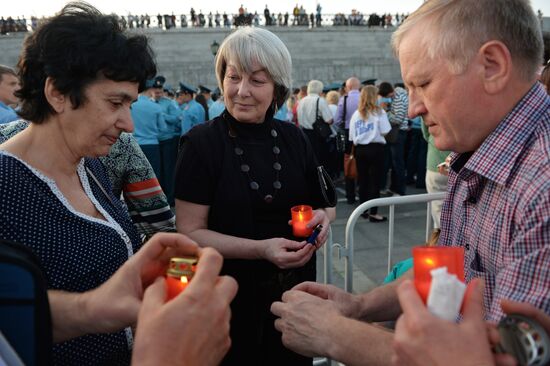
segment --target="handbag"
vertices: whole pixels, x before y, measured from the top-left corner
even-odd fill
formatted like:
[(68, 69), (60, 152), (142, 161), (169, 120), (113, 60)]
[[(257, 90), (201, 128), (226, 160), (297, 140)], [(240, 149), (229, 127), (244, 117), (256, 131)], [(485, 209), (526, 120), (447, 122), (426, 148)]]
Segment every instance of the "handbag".
[(313, 128), (322, 139), (327, 139), (332, 133), (332, 131), (329, 124), (325, 122), (323, 118), (322, 117), (318, 115), (319, 98), (318, 97), (316, 104), (316, 119), (314, 123), (313, 124)]
[(327, 172), (322, 165), (317, 167), (318, 179), (319, 179), (320, 189), (327, 207), (335, 207), (337, 203), (337, 196), (335, 186), (330, 176)]
[(355, 146), (353, 146), (350, 154), (344, 154), (344, 175), (346, 178), (355, 179), (357, 176), (357, 170), (356, 161), (354, 157)]

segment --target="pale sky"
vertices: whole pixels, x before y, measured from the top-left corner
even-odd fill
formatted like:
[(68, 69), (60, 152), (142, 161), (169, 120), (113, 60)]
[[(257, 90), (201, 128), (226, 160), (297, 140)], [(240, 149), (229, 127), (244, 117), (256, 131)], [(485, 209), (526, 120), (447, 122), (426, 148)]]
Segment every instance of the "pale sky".
[[(89, 0), (87, 1), (107, 14), (113, 12), (120, 15), (149, 13), (149, 15), (164, 14), (172, 14), (189, 13), (191, 6), (197, 11), (202, 10), (204, 14), (218, 10), (219, 12), (236, 13), (241, 3), (250, 12), (258, 11), (262, 15), (266, 3), (272, 13), (291, 12), (297, 1), (293, 0), (260, 1), (228, 0), (193, 0), (187, 1), (173, 0)], [(328, 1), (318, 0), (305, 0), (297, 3), (304, 6), (308, 13), (314, 12), (317, 4), (321, 4), (323, 13), (331, 14), (339, 12), (350, 13), (352, 8), (367, 14), (374, 12), (381, 13), (389, 12), (395, 15), (395, 12), (406, 13), (414, 11), (424, 1), (420, 0), (365, 0), (361, 1), (355, 0), (332, 0)], [(4, 0), (0, 10), (0, 16), (24, 17), (50, 15), (60, 10), (67, 1), (63, 0)], [(540, 9), (545, 16), (550, 16), (550, 0), (531, 0), (534, 10)]]

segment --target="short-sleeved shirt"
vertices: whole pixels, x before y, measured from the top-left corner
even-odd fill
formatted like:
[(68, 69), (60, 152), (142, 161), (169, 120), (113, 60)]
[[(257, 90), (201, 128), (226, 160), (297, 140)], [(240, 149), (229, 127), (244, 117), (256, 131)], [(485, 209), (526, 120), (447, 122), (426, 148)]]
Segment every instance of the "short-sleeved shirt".
[[(299, 126), (305, 129), (312, 130), (313, 128), (313, 124), (316, 120), (317, 116), (320, 116), (325, 122), (329, 122), (333, 117), (331, 112), (325, 99), (320, 97), (316, 94), (311, 94), (299, 101), (297, 113)], [(317, 108), (317, 101), (318, 103), (318, 111)]]
[(366, 119), (362, 117), (359, 111), (355, 111), (351, 118), (349, 126), (349, 140), (353, 142), (356, 145), (367, 145), (372, 143), (385, 144), (386, 142), (383, 136), (388, 133), (391, 129), (386, 112), (381, 109), (377, 112), (369, 113)]
[(478, 276), (485, 281), (484, 304), (488, 320), (497, 321), (504, 315), (499, 305), (502, 298), (530, 303), (550, 314), (550, 98), (538, 81), (499, 124), (474, 153), (456, 154), (452, 156), (447, 197), (442, 207), (440, 244), (465, 247), (465, 273), (467, 282)]
[[(0, 151), (0, 238), (26, 245), (35, 252), (44, 269), (48, 288), (73, 292), (84, 292), (97, 287), (109, 279), (122, 264), (142, 245), (126, 211), (118, 199), (112, 195), (110, 184), (103, 167), (98, 159), (82, 159), (77, 169), (84, 191), (107, 221), (87, 216), (75, 210), (60, 192), (55, 182), (25, 162), (5, 151)], [(128, 365), (130, 361), (132, 340), (132, 331), (128, 328), (117, 333), (87, 335), (54, 345), (53, 353), (54, 363), (62, 365)]]

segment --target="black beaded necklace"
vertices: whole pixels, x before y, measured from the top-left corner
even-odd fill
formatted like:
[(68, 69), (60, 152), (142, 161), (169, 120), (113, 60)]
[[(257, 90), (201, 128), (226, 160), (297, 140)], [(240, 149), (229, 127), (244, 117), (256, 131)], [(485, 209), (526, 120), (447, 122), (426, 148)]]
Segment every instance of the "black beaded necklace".
[(272, 185), (273, 190), (272, 194), (264, 194), (260, 192), (260, 185), (251, 175), (250, 169), (251, 171), (250, 165), (245, 162), (243, 158), (245, 154), (243, 149), (238, 145), (238, 135), (229, 122), (228, 127), (228, 133), (233, 145), (234, 154), (239, 158), (240, 165), (240, 169), (247, 177), (249, 181), (249, 187), (254, 191), (268, 204), (272, 203), (281, 187), (281, 183), (279, 179), (282, 167), (279, 161), (280, 148), (277, 145), (277, 140), (278, 134), (272, 124), (270, 134), (273, 138), (273, 146), (272, 151), (274, 155), (275, 161), (273, 164), (273, 168), (275, 172), (275, 179)]

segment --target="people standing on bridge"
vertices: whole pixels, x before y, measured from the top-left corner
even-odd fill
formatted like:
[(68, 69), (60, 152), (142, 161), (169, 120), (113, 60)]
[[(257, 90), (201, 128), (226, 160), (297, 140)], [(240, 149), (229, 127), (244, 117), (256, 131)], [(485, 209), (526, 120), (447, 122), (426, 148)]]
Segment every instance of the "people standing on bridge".
[(19, 79), (15, 71), (8, 66), (0, 65), (0, 124), (11, 122), (19, 118), (13, 107), (18, 104), (19, 100), (15, 95), (15, 93), (20, 87)]
[[(449, 173), (449, 185), (441, 216), (441, 232), (438, 243), (442, 246), (459, 246), (465, 250), (464, 268), (466, 281), (472, 284), (483, 298), (478, 297), (475, 323), (454, 324), (428, 315), (426, 310), (414, 291), (410, 272), (394, 282), (361, 295), (349, 294), (332, 286), (310, 283), (300, 285), (283, 296), (284, 303), (275, 303), (271, 309), (281, 318), (276, 324), (287, 346), (303, 354), (324, 355), (347, 364), (389, 364), (392, 358), (392, 342), (397, 352), (393, 364), (424, 364), (447, 365), (450, 360), (469, 365), (495, 365), (481, 312), (489, 322), (499, 322), (506, 313), (505, 298), (528, 303), (548, 316), (550, 312), (550, 172), (550, 97), (537, 80), (537, 71), (542, 60), (543, 46), (542, 33), (530, 3), (522, 0), (464, 0), (458, 1), (428, 0), (394, 32), (392, 43), (400, 62), (403, 79), (410, 90), (409, 117), (422, 116), (437, 148), (452, 151)], [(398, 337), (362, 321), (383, 321), (396, 319), (403, 309), (406, 315), (397, 322)], [(401, 309), (396, 290), (402, 282), (399, 299), (405, 306)], [(470, 319), (468, 299), (464, 316)]]
[[(226, 38), (219, 49), (216, 62), (216, 76), (226, 104), (226, 111), (215, 119), (196, 127), (183, 137), (177, 172), (176, 197), (177, 229), (182, 233), (186, 233), (201, 246), (210, 246), (219, 250), (225, 258), (223, 273), (235, 276), (240, 289), (232, 305), (231, 332), (232, 346), (222, 365), (266, 365), (311, 366), (313, 359), (301, 356), (283, 347), (279, 334), (274, 328), (274, 317), (269, 311), (270, 305), (287, 289), (303, 281), (316, 279), (315, 252), (327, 239), (329, 224), (335, 213), (323, 198), (316, 171), (317, 166), (312, 149), (303, 133), (292, 124), (273, 120), (274, 111), (286, 101), (291, 85), (291, 58), (286, 47), (278, 37), (263, 28), (240, 28)], [(307, 244), (303, 239), (294, 237), (288, 222), (290, 218), (290, 208), (297, 204), (305, 204), (314, 207), (313, 220), (307, 225), (323, 224), (323, 229), (314, 245)]]
[(272, 20), (270, 12), (268, 8), (267, 3), (264, 10), (264, 14), (265, 24), (267, 26), (271, 26), (272, 24)]
[(298, 25), (300, 25), (299, 18), (300, 14), (300, 10), (298, 6), (298, 4), (296, 4), (293, 10), (293, 19), (292, 24), (293, 26)]
[(322, 7), (320, 3), (317, 3), (316, 10), (316, 18), (315, 16), (316, 22), (316, 27), (321, 27), (322, 19)]
[(191, 7), (190, 12), (191, 20), (191, 24), (193, 27), (197, 27), (197, 22), (196, 13), (193, 7)]

